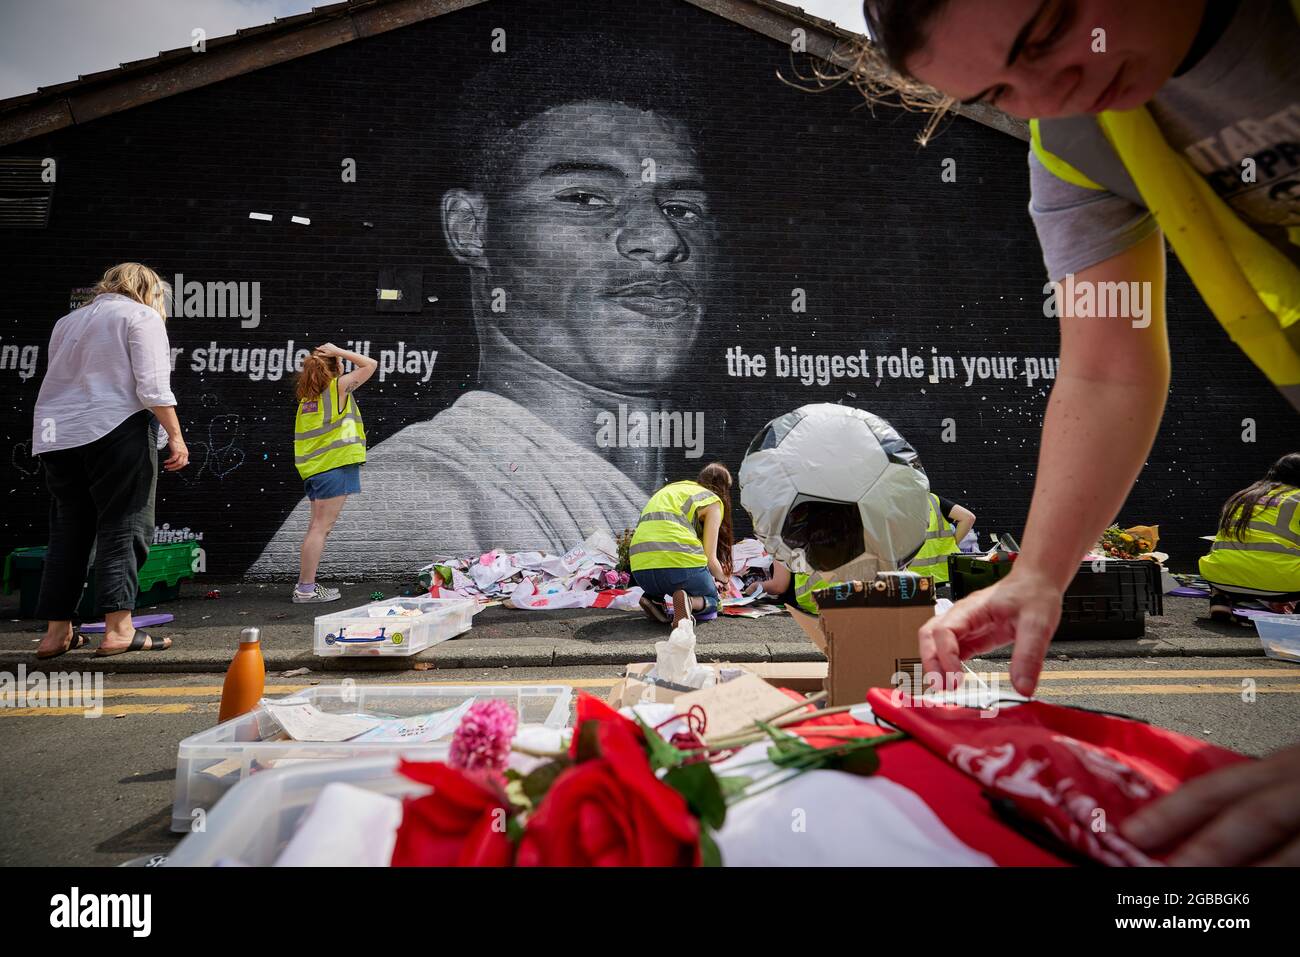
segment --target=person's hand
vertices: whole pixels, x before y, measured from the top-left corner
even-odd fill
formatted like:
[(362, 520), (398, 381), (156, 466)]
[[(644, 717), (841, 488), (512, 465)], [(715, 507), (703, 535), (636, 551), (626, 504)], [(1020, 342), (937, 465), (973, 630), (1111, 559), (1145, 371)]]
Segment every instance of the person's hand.
[(316, 353), (329, 357), (335, 357), (340, 356), (344, 353), (341, 349), (331, 342), (327, 342), (315, 348)]
[(1147, 852), (1173, 848), (1166, 858), (1168, 864), (1186, 866), (1300, 865), (1300, 744), (1258, 760), (1240, 763), (1197, 777), (1157, 801), (1152, 802), (1123, 823), (1120, 833)]
[(960, 600), (947, 612), (930, 620), (919, 631), (920, 652), (925, 672), (945, 675), (944, 687), (955, 686), (962, 671), (961, 660), (993, 650), (1011, 642), (1015, 642), (1010, 673), (1013, 685), (1019, 693), (1029, 697), (1035, 689), (1047, 647), (1060, 619), (1063, 593), (1061, 589), (1026, 567), (1017, 567), (1005, 578)]
[(761, 593), (765, 590), (763, 582), (755, 581), (745, 591), (745, 596), (755, 595)]
[(168, 471), (176, 471), (185, 467), (189, 460), (189, 452), (183, 438), (179, 435), (169, 439), (170, 454), (164, 463), (164, 469)]

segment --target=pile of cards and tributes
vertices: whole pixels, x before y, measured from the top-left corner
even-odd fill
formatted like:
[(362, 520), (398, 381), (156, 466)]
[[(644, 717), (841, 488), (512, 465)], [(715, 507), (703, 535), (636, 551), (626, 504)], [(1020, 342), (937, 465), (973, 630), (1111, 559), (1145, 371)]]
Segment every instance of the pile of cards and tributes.
[[(592, 608), (638, 612), (642, 589), (632, 584), (621, 545), (608, 533), (600, 530), (559, 557), (539, 551), (511, 552), (496, 549), (472, 558), (441, 558), (419, 569), (420, 594), (377, 599), (367, 605), (319, 616), (315, 623), (314, 653), (322, 657), (351, 656), (412, 656), (469, 631), (475, 613), (495, 605), (526, 611)], [(732, 556), (733, 574), (721, 603), (724, 615), (753, 618), (782, 613), (782, 605), (758, 602), (752, 590), (769, 574), (773, 560), (757, 539), (745, 539), (735, 544)]]
[[(985, 866), (1160, 863), (1121, 837), (1125, 819), (1193, 777), (1248, 759), (1225, 749), (1137, 721), (1025, 699), (973, 675), (956, 690), (929, 686), (917, 660), (917, 630), (938, 609), (932, 579), (897, 570), (925, 537), (928, 483), (906, 441), (878, 416), (838, 406), (807, 406), (771, 422), (753, 443), (740, 472), (741, 499), (767, 552), (790, 567), (838, 582), (814, 593), (819, 614), (796, 617), (827, 658), (825, 664), (701, 664), (689, 618), (656, 646), (656, 661), (631, 667), (604, 701), (580, 693), (572, 712), (567, 687), (439, 688), (437, 702), (395, 685), (318, 688), (298, 699), (261, 702), (254, 711), (181, 744), (174, 826), (201, 815), (205, 827), (182, 840), (169, 864), (472, 866), (922, 865)], [(207, 806), (202, 786), (220, 798)]]

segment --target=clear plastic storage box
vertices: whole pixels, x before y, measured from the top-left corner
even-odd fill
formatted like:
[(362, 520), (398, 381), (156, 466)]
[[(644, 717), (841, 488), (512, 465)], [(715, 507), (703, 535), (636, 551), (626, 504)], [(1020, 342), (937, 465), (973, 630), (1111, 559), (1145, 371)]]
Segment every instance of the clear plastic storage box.
[[(262, 705), (246, 714), (185, 739), (179, 744), (171, 830), (189, 832), (195, 820), (207, 816), (221, 796), (237, 783), (261, 771), (305, 762), (404, 755), (423, 760), (436, 760), (447, 756), (451, 735), (435, 742), (419, 743), (347, 741), (323, 743), (276, 740), (281, 730)], [(347, 681), (339, 684), (321, 685), (284, 697), (305, 701), (325, 713), (370, 715), (382, 717), (412, 717), (451, 709), (471, 699), (507, 701), (515, 708), (521, 724), (539, 724), (562, 730), (569, 725), (572, 689), (565, 685), (501, 685), (487, 686), (426, 684), (368, 685)]]
[(302, 818), (328, 783), (339, 782), (396, 797), (428, 791), (427, 786), (403, 777), (396, 772), (397, 757), (391, 756), (330, 762), (313, 762), (269, 771), (243, 783), (218, 804), (207, 817), (205, 831), (189, 833), (169, 855), (165, 866), (213, 866), (219, 864), (241, 864), (263, 867), (273, 865), (297, 829)]
[(1267, 656), (1286, 661), (1300, 662), (1300, 615), (1272, 615), (1258, 617), (1253, 620)]
[(423, 596), (380, 600), (370, 604), (315, 618), (314, 653), (322, 657), (347, 656), (409, 656), (464, 633), (471, 628), (473, 615), (481, 608), (475, 600), (466, 598), (437, 598)]

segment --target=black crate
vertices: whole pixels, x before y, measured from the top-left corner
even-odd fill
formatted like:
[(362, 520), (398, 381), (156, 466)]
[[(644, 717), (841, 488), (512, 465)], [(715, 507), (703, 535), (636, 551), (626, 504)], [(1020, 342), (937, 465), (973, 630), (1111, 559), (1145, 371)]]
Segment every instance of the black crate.
[(1052, 640), (1086, 640), (1137, 639), (1145, 635), (1145, 614), (1163, 615), (1163, 603), (1159, 565), (1152, 561), (1107, 560), (1083, 564), (1064, 595), (1061, 622)]
[[(1145, 615), (1163, 615), (1162, 586), (1159, 565), (1152, 561), (1108, 560), (1083, 563), (1064, 595), (1061, 620), (1052, 640), (1108, 640), (1141, 638), (1145, 633)], [(970, 555), (950, 555), (949, 572), (955, 600), (992, 584), (1009, 573), (1014, 563), (1005, 561), (991, 562)]]

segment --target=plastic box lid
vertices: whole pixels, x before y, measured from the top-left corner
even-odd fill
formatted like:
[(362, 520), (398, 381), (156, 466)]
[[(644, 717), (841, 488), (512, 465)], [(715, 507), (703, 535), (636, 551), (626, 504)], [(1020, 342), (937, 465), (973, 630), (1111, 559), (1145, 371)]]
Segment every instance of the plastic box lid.
[[(251, 712), (184, 739), (179, 743), (171, 829), (185, 833), (212, 811), (219, 799), (240, 781), (271, 769), (300, 763), (365, 757), (409, 755), (422, 760), (435, 760), (448, 754), (450, 737), (436, 742), (415, 744), (346, 741), (327, 743), (265, 740), (280, 729), (261, 704)], [(318, 686), (285, 696), (305, 700), (326, 713), (360, 713), (383, 716), (410, 717), (451, 708), (469, 700), (504, 700), (514, 706), (521, 724), (538, 724), (561, 730), (569, 725), (573, 689), (566, 685), (473, 685), (423, 684), (379, 685), (346, 682)]]
[(426, 791), (428, 787), (396, 773), (397, 756), (391, 755), (339, 761), (312, 762), (266, 771), (235, 786), (212, 810), (205, 823), (205, 830), (189, 833), (169, 855), (165, 866), (212, 866), (224, 862), (271, 867), (298, 828), (299, 821), (328, 783), (340, 782), (396, 797)]

